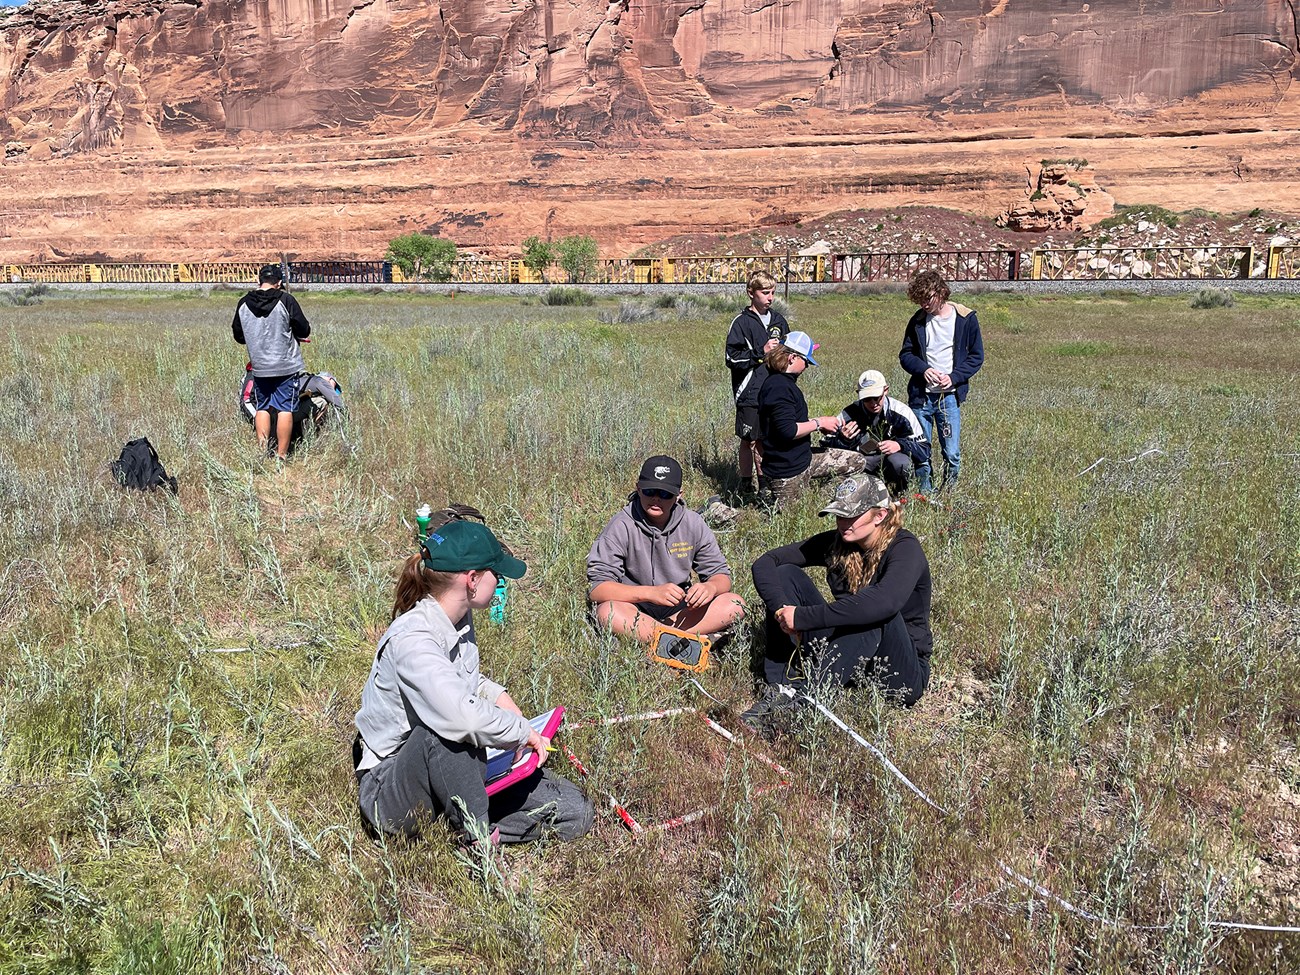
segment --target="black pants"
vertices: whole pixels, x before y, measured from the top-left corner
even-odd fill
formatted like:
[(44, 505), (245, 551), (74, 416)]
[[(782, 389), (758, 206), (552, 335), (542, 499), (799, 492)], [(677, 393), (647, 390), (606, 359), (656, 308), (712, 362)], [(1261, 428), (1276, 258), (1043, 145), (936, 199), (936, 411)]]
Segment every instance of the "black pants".
[[(929, 664), (918, 657), (900, 613), (881, 624), (864, 628), (832, 628), (803, 631), (799, 647), (782, 630), (770, 613), (766, 623), (765, 679), (770, 684), (799, 684), (813, 674), (828, 677), (842, 686), (855, 687), (861, 676), (879, 685), (891, 698), (904, 705), (916, 703), (928, 685)], [(826, 601), (808, 575), (798, 566), (783, 565), (778, 568), (784, 591), (783, 604), (798, 606), (826, 605)]]

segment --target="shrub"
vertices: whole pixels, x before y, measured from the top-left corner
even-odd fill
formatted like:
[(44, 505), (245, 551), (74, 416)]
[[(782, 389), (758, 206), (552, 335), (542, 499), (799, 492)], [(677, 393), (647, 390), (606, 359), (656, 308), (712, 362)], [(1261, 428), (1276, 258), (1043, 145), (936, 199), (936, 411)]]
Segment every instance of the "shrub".
[(1197, 309), (1209, 309), (1225, 307), (1232, 307), (1234, 303), (1233, 293), (1229, 289), (1213, 288), (1208, 287), (1197, 290), (1190, 299), (1190, 307)]
[(589, 306), (595, 303), (595, 297), (581, 288), (561, 286), (549, 288), (543, 299), (543, 303), (549, 306)]
[(598, 320), (605, 324), (636, 324), (659, 319), (659, 312), (654, 308), (641, 302), (621, 300), (617, 311), (603, 311), (599, 313)]
[(453, 242), (421, 233), (410, 233), (390, 240), (385, 259), (397, 265), (409, 279), (447, 282), (451, 276), (451, 267), (457, 258), (457, 248)]
[(593, 237), (586, 235), (571, 235), (562, 238), (554, 244), (554, 249), (558, 263), (568, 276), (570, 283), (579, 283), (591, 275), (595, 268), (598, 255), (598, 245)]
[(39, 304), (42, 297), (50, 293), (51, 289), (49, 285), (44, 283), (35, 283), (20, 289), (9, 291), (0, 291), (0, 301), (14, 306), (27, 306)]
[(543, 283), (547, 283), (547, 272), (556, 259), (556, 248), (548, 241), (543, 241), (535, 235), (525, 239), (522, 244), (523, 264), (540, 277)]
[(1115, 214), (1099, 222), (1095, 229), (1100, 230), (1111, 229), (1124, 226), (1136, 219), (1145, 219), (1153, 223), (1162, 224), (1170, 228), (1177, 227), (1180, 219), (1178, 214), (1161, 206), (1152, 204), (1140, 204), (1128, 206), (1117, 206)]

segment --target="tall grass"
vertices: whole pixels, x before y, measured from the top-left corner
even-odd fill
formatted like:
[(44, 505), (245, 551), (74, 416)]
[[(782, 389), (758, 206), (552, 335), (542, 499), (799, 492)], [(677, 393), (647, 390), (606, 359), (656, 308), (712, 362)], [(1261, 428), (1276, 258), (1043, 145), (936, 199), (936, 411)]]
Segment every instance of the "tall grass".
[[(678, 675), (586, 625), (584, 559), (592, 538), (626, 496), (643, 457), (666, 450), (687, 463), (687, 502), (735, 489), (731, 404), (720, 348), (734, 301), (674, 303), (657, 322), (510, 301), (307, 293), (301, 300), (317, 328), (306, 358), (343, 380), (350, 419), (302, 448), (282, 471), (264, 460), (234, 408), (244, 357), (227, 330), (234, 297), (66, 297), (0, 311), (0, 675), (1, 972), (830, 971), (1288, 972), (1300, 961), (1294, 940), (1211, 928), (1214, 917), (1295, 923), (1300, 657), (1300, 479), (1291, 406), (1300, 359), (1293, 301), (1239, 296), (1234, 307), (1195, 312), (1184, 299), (977, 296), (988, 355), (963, 414), (963, 482), (940, 506), (908, 505), (934, 571), (935, 677), (924, 701), (902, 712), (868, 691), (828, 695), (831, 705), (955, 815), (941, 821), (828, 723), (802, 717), (792, 736), (759, 746), (795, 772), (790, 788), (774, 790), (771, 769), (684, 718), (563, 733), (593, 774), (585, 783), (602, 810), (612, 792), (645, 822), (711, 807), (699, 824), (634, 840), (609, 816), (581, 842), (510, 851), (487, 869), (472, 869), (439, 830), (422, 843), (375, 844), (360, 831), (348, 752), (353, 716), (419, 500), (476, 503), (530, 564), (503, 627), (480, 624), (485, 667), (528, 709), (562, 702), (576, 719), (704, 703)], [(907, 386), (895, 356), (909, 305), (897, 294), (795, 299), (799, 324), (821, 341), (820, 366), (800, 380), (814, 413), (838, 411), (864, 368), (884, 369), (896, 396)], [(748, 512), (721, 538), (739, 590), (756, 605), (747, 567), (763, 550), (823, 528), (814, 495), (772, 518)], [(181, 485), (179, 497), (125, 494), (102, 470), (126, 439), (147, 434)], [(748, 704), (761, 631), (745, 630), (702, 679), (725, 726)], [(1085, 921), (1007, 881), (1000, 859), (1109, 923)]]

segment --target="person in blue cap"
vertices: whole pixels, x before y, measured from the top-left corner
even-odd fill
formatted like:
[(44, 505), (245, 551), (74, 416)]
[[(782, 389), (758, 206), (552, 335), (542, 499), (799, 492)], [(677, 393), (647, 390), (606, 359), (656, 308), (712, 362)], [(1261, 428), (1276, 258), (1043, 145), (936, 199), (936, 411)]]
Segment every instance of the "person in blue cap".
[(533, 729), (504, 687), (482, 676), (471, 610), (488, 608), (500, 576), (518, 580), (527, 572), (525, 563), (509, 554), (487, 526), (460, 519), (430, 531), (419, 553), (407, 558), (397, 584), (392, 623), (380, 640), (355, 720), (358, 733), (353, 750), (361, 815), (370, 828), (389, 835), (415, 836), (430, 817), (445, 816), (463, 844), (532, 841), (549, 834), (568, 841), (584, 835), (593, 823), (593, 807), (575, 784), (545, 769), (488, 797), (485, 790), (486, 748), (534, 750), (540, 767), (547, 757), (549, 741)]
[(818, 365), (812, 353), (819, 347), (805, 331), (792, 331), (764, 358), (769, 375), (759, 393), (758, 418), (763, 460), (759, 481), (761, 496), (776, 508), (794, 499), (811, 484), (812, 478), (861, 470), (864, 459), (850, 451), (840, 450), (813, 455), (812, 436), (819, 431), (826, 434), (837, 432), (841, 424), (837, 416), (809, 417), (807, 403), (796, 381), (809, 365)]

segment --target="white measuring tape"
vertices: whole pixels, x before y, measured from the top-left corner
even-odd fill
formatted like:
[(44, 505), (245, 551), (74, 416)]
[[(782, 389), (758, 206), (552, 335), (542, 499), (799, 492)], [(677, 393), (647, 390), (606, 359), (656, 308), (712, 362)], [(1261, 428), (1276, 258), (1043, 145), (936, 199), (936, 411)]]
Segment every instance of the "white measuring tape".
[[(798, 697), (807, 701), (836, 726), (848, 734), (853, 741), (869, 751), (894, 776), (926, 804), (946, 818), (951, 815), (946, 809), (931, 799), (914, 783), (876, 746), (866, 740), (826, 707), (809, 695), (788, 685), (778, 685), (779, 692), (792, 699)], [(1056, 904), (1071, 914), (1110, 926), (1123, 927), (1132, 930), (1167, 930), (1172, 925), (1138, 925), (1106, 918), (1074, 905), (1011, 867), (1002, 860), (996, 860), (998, 867), (1010, 878), (1039, 896)], [(1234, 930), (1248, 930), (1281, 933), (1300, 933), (1300, 926), (1268, 925), (1218, 920), (1206, 921), (1207, 927)]]

